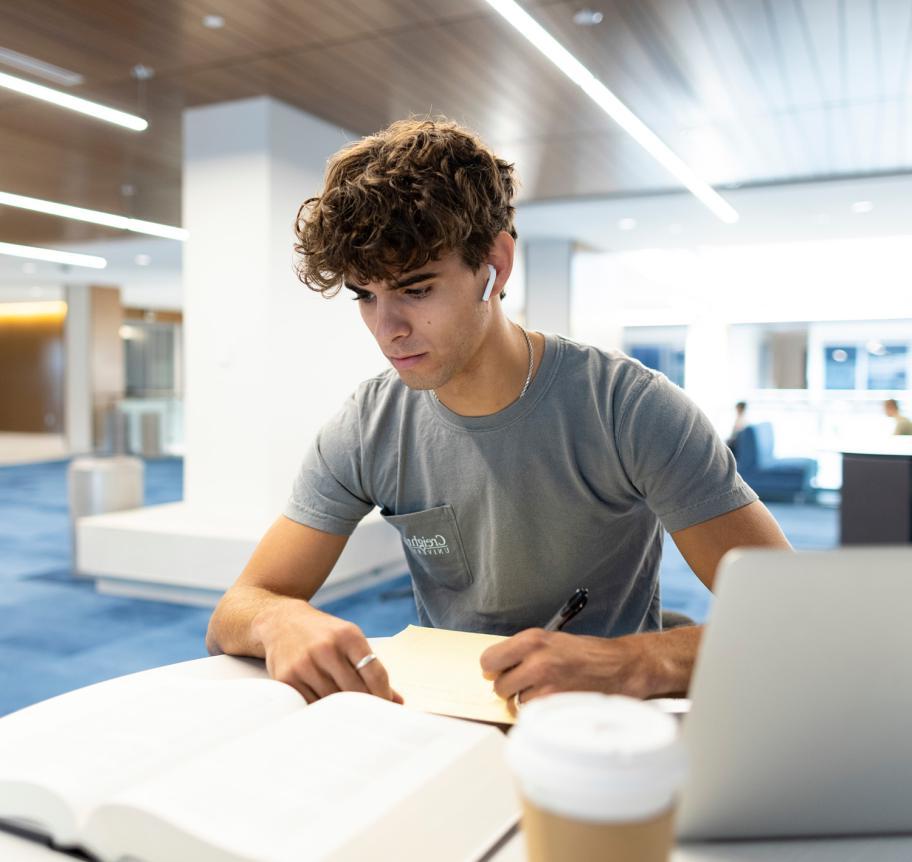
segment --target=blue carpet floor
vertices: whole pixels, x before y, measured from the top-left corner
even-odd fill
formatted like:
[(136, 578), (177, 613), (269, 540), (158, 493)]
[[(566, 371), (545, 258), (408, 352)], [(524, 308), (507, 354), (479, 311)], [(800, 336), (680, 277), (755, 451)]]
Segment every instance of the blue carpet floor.
[[(66, 486), (66, 460), (0, 468), (0, 715), (63, 692), (104, 679), (168, 663), (205, 656), (203, 640), (210, 609), (96, 594), (92, 583), (71, 576), (71, 555)], [(368, 636), (390, 635), (418, 621), (406, 574), (399, 578), (327, 605), (325, 610), (357, 623)], [(661, 574), (664, 607), (704, 621), (712, 596), (693, 575), (671, 541), (667, 539)], [(815, 506), (774, 505), (770, 507), (794, 545), (800, 548), (825, 548), (836, 546), (838, 511)], [(182, 460), (157, 459), (146, 461), (145, 504), (150, 505), (182, 499)]]

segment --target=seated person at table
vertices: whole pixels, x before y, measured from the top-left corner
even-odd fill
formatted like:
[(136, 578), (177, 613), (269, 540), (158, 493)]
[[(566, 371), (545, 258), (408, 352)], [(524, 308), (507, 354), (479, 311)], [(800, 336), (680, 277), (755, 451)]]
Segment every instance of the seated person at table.
[(912, 435), (912, 420), (901, 414), (899, 410), (899, 403), (894, 399), (887, 399), (884, 403), (884, 410), (887, 415), (895, 420), (893, 435)]
[(744, 401), (738, 401), (735, 406), (735, 421), (729, 436), (725, 441), (727, 446), (734, 452), (738, 436), (747, 425), (747, 420), (746, 416), (747, 408), (747, 403)]
[[(703, 628), (695, 625), (661, 632), (659, 566), (666, 529), (699, 579), (711, 589), (718, 561), (731, 547), (748, 546), (789, 547), (775, 520), (737, 473), (734, 459), (699, 408), (664, 377), (624, 355), (525, 328), (507, 317), (501, 304), (516, 254), (513, 166), (492, 153), (473, 134), (448, 121), (407, 120), (346, 147), (330, 160), (323, 192), (302, 205), (296, 224), (299, 276), (310, 289), (332, 296), (344, 286), (391, 367), (363, 382), (319, 432), (304, 459), (286, 507), (259, 544), (245, 570), (214, 610), (207, 637), (209, 651), (264, 657), (270, 675), (297, 688), (310, 701), (343, 689), (398, 699), (360, 628), (314, 608), (308, 601), (328, 576), (356, 525), (375, 506), (401, 534), (422, 625), (512, 636), (483, 653), (481, 668), (503, 698), (519, 694), (522, 702), (559, 690), (591, 690), (645, 697), (684, 692), (688, 684)], [(579, 586), (590, 589), (590, 603), (563, 633), (539, 629)], [(301, 372), (318, 386), (319, 367)]]

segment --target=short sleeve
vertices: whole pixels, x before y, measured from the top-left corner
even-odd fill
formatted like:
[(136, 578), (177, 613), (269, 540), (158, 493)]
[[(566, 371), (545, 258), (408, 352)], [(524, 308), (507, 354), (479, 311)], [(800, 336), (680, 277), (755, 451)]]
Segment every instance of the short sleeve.
[(366, 495), (363, 487), (361, 470), (362, 454), (358, 404), (352, 395), (337, 415), (322, 427), (304, 459), (294, 482), (291, 495), (283, 511), (284, 515), (293, 521), (333, 534), (350, 535), (363, 517), (373, 508), (374, 504)]
[(739, 475), (732, 453), (719, 437), (706, 416), (684, 392), (661, 375), (650, 373), (635, 382), (621, 401), (615, 431), (619, 456), (631, 483), (670, 533), (704, 522), (755, 501), (759, 498)]

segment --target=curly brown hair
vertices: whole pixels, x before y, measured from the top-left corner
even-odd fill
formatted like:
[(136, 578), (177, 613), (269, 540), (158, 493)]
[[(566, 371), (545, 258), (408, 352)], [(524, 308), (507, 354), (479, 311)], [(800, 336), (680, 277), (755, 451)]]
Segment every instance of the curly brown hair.
[(495, 156), (473, 133), (446, 119), (410, 119), (395, 122), (381, 131), (344, 148), (329, 160), (323, 194), (309, 199), (299, 209), (295, 224), (296, 271), (302, 283), (328, 297), (337, 293), (345, 276), (362, 283), (385, 281), (392, 284), (401, 273), (419, 268), (447, 253), (456, 251), (473, 271), (481, 266), (498, 233), (505, 230), (515, 238), (513, 198), (515, 181), (512, 164)]

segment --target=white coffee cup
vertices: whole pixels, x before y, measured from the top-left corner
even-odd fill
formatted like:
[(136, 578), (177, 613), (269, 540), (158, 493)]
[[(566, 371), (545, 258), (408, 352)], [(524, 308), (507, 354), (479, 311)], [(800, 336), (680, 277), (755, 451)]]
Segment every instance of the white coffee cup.
[(674, 800), (685, 775), (685, 757), (674, 719), (645, 702), (626, 697), (574, 691), (537, 699), (523, 706), (508, 740), (507, 759), (519, 786), (524, 805), (524, 831), (530, 862), (553, 862), (622, 859), (650, 862), (668, 859), (673, 841)]

